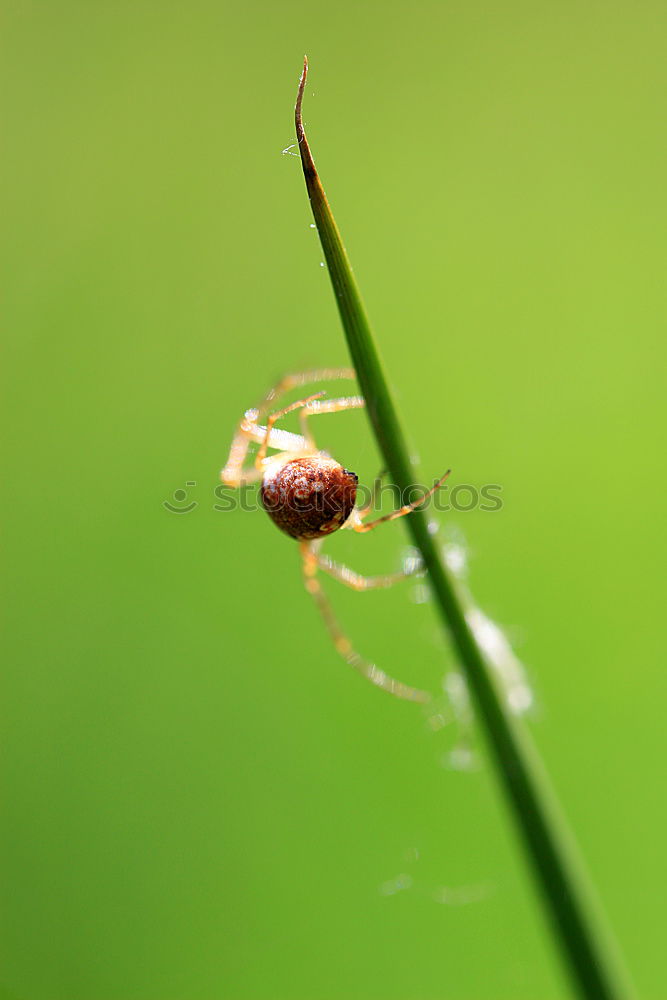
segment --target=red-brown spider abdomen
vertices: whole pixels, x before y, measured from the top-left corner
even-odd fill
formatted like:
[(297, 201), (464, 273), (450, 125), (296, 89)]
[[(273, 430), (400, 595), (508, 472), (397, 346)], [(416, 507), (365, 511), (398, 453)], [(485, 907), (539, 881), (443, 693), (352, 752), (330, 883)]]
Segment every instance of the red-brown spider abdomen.
[(312, 539), (325, 536), (342, 527), (352, 511), (355, 503), (358, 477), (338, 464), (335, 460), (318, 456), (311, 456), (272, 463), (268, 467), (263, 479), (260, 493), (262, 504), (276, 525), (292, 537), (298, 539)]

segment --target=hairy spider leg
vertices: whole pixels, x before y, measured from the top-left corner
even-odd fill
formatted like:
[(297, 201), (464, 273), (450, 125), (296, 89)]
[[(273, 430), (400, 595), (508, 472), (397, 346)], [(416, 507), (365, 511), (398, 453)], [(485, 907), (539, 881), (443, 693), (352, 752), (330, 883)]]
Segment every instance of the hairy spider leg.
[(364, 659), (353, 647), (349, 639), (340, 627), (317, 576), (319, 565), (316, 549), (311, 543), (304, 541), (300, 543), (303, 566), (304, 583), (307, 591), (313, 596), (337, 651), (349, 665), (377, 687), (396, 697), (406, 700), (427, 703), (432, 698), (427, 692), (404, 684), (392, 678), (374, 664)]
[(401, 508), (389, 514), (370, 522), (364, 523), (359, 515), (359, 512), (353, 512), (353, 517), (352, 515), (344, 525), (359, 533), (365, 533), (372, 530), (380, 525), (397, 519), (411, 513), (422, 506), (438, 489), (451, 472), (451, 470), (447, 470), (444, 474), (425, 495), (416, 502), (402, 506)]
[[(274, 425), (277, 421), (289, 413), (297, 409), (302, 409), (312, 404), (313, 401), (324, 395), (324, 393), (320, 392), (297, 401), (272, 413), (268, 417), (263, 440), (255, 458), (255, 466), (259, 471), (263, 470), (267, 448), (270, 443)], [(307, 452), (312, 449), (306, 448)]]
[(257, 409), (258, 416), (261, 420), (268, 413), (275, 402), (286, 393), (298, 387), (313, 383), (343, 379), (356, 380), (356, 374), (354, 369), (342, 367), (336, 368), (326, 368), (307, 370), (302, 372), (292, 373), (283, 376), (277, 384), (269, 390)]
[(254, 465), (244, 467), (249, 446), (253, 442), (261, 445), (266, 441), (268, 446), (277, 450), (298, 454), (306, 451), (306, 441), (301, 435), (275, 428), (269, 430), (267, 442), (267, 428), (257, 423), (257, 409), (247, 411), (240, 423), (232, 442), (227, 462), (221, 473), (221, 479), (226, 485), (237, 488), (244, 485), (257, 482), (262, 479), (263, 471)]
[(351, 409), (360, 409), (365, 407), (365, 399), (359, 395), (322, 400), (313, 395), (301, 411), (300, 419), (302, 434), (310, 448), (315, 449), (315, 442), (308, 423), (308, 418), (314, 415), (339, 412)]
[(359, 592), (374, 589), (386, 589), (403, 580), (418, 573), (422, 572), (423, 568), (420, 562), (416, 559), (413, 567), (399, 572), (368, 577), (360, 574), (346, 565), (331, 560), (328, 556), (317, 553), (318, 568), (351, 589)]
[[(253, 442), (261, 445), (266, 436), (266, 428), (259, 423), (266, 415), (274, 403), (287, 392), (299, 386), (315, 382), (342, 379), (356, 380), (356, 375), (353, 369), (340, 367), (315, 369), (286, 375), (268, 392), (258, 407), (250, 409), (245, 413), (239, 424), (231, 445), (227, 462), (221, 473), (221, 479), (227, 485), (237, 488), (244, 485), (260, 481), (262, 477), (262, 471), (255, 466), (244, 467), (249, 446)], [(303, 436), (274, 428), (269, 435), (268, 446), (277, 450), (304, 454), (308, 449), (308, 444)]]
[[(308, 427), (307, 418), (315, 414), (340, 412), (344, 410), (363, 408), (365, 404), (362, 396), (345, 397), (329, 400), (321, 400), (324, 393), (320, 392), (297, 401), (269, 414), (265, 428), (257, 423), (259, 410), (247, 411), (233, 442), (229, 460), (223, 474), (224, 481), (231, 485), (229, 472), (230, 463), (235, 482), (248, 483), (261, 479), (268, 446), (294, 454), (313, 454), (316, 450), (315, 441)], [(301, 409), (302, 435), (276, 430), (274, 425), (280, 418), (297, 409)], [(254, 470), (242, 470), (250, 441), (259, 441), (260, 446), (254, 461)]]

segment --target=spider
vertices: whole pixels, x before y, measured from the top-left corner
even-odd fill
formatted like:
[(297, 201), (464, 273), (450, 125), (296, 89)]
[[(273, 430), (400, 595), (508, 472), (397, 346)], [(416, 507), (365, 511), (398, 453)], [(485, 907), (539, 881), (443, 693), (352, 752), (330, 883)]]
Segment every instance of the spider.
[[(366, 577), (322, 554), (321, 549), (324, 538), (343, 527), (362, 534), (410, 513), (420, 506), (438, 489), (449, 474), (449, 469), (419, 501), (405, 505), (391, 513), (370, 521), (366, 520), (374, 505), (376, 491), (362, 508), (356, 505), (358, 477), (316, 446), (309, 422), (310, 416), (362, 408), (366, 405), (362, 396), (353, 395), (323, 400), (324, 392), (318, 392), (278, 409), (273, 409), (274, 404), (289, 391), (308, 384), (338, 379), (356, 379), (354, 369), (333, 368), (313, 370), (285, 376), (267, 394), (258, 407), (246, 411), (237, 428), (221, 478), (226, 485), (236, 488), (259, 481), (262, 505), (276, 525), (299, 543), (305, 588), (315, 600), (338, 653), (356, 670), (379, 688), (399, 698), (425, 703), (431, 699), (429, 694), (392, 678), (374, 664), (361, 657), (340, 627), (318, 579), (320, 570), (357, 592), (388, 587), (421, 569), (421, 565), (395, 574)], [(300, 411), (301, 435), (274, 426), (282, 417), (296, 410)], [(259, 445), (253, 464), (244, 465), (251, 442)], [(276, 452), (267, 456), (268, 448)]]

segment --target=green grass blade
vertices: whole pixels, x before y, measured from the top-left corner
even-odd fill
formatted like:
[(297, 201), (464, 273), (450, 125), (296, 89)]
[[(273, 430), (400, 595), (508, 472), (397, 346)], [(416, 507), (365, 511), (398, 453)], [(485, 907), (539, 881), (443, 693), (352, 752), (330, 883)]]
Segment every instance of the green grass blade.
[[(428, 570), (433, 596), (446, 630), (451, 637), (464, 672), (504, 790), (513, 813), (555, 935), (576, 987), (586, 1000), (620, 1000), (633, 994), (595, 901), (546, 776), (525, 728), (511, 715), (466, 617), (465, 605), (429, 531), (425, 512), (419, 509), (403, 520)], [(366, 314), (339, 232), (317, 172), (302, 123), (301, 107), (308, 66), (305, 60), (296, 102), (296, 132), (308, 194), (348, 345), (375, 435), (389, 472), (401, 491), (409, 490), (414, 481), (409, 453)]]

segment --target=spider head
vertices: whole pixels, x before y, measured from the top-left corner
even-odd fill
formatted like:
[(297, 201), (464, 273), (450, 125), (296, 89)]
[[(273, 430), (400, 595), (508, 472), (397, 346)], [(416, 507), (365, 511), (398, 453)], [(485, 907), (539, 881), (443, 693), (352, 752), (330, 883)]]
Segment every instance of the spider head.
[(262, 504), (276, 525), (290, 536), (299, 540), (320, 538), (341, 528), (351, 513), (355, 503), (358, 480), (357, 475), (344, 468), (331, 458), (318, 455), (279, 460), (269, 463), (263, 478), (260, 493)]

